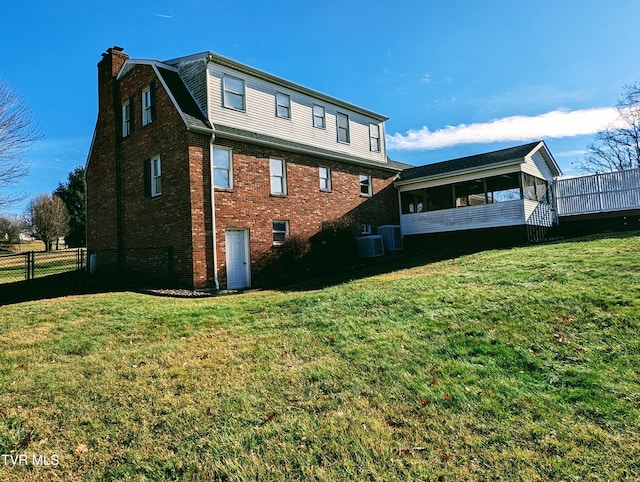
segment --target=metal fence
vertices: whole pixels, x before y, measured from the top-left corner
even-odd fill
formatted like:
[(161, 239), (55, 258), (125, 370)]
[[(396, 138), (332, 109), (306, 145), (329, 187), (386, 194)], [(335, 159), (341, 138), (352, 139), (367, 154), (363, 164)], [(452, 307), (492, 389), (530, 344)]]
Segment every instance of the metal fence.
[(23, 253), (0, 256), (0, 284), (12, 283), (24, 281), (29, 281), (39, 278), (75, 271), (83, 271), (86, 266), (86, 249), (64, 250), (48, 252), (37, 252), (31, 251)]

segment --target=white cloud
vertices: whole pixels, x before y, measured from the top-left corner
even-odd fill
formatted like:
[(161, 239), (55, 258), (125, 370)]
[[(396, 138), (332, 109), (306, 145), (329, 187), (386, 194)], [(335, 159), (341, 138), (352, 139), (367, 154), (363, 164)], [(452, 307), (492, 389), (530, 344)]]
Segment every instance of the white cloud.
[(615, 108), (596, 108), (592, 109), (569, 111), (557, 110), (536, 116), (515, 116), (497, 119), (484, 123), (468, 124), (462, 124), (455, 126), (449, 126), (433, 131), (425, 126), (418, 130), (410, 130), (404, 134), (397, 133), (387, 136), (387, 148), (391, 150), (431, 150), (463, 144), (517, 141), (529, 141), (541, 139), (570, 137), (593, 134), (616, 122), (618, 118), (618, 114)]

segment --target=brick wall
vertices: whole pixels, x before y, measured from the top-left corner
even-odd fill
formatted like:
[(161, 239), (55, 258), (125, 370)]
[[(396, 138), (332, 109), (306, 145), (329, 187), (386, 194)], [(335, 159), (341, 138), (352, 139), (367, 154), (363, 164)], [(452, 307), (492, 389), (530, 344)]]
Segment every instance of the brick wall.
[[(269, 284), (270, 273), (260, 273), (260, 261), (279, 247), (273, 247), (272, 220), (289, 221), (290, 235), (308, 239), (320, 231), (324, 222), (349, 216), (355, 224), (370, 224), (374, 226), (399, 223), (397, 203), (397, 192), (392, 185), (395, 174), (386, 171), (354, 166), (320, 158), (287, 152), (271, 148), (217, 138), (214, 144), (233, 148), (233, 190), (216, 190), (215, 197), (217, 238), (218, 275), (223, 287), (226, 279), (226, 261), (225, 228), (248, 228), (250, 233), (250, 253), (253, 279), (256, 285)], [(270, 176), (269, 157), (283, 158), (286, 162), (287, 196), (270, 195)], [(330, 192), (320, 191), (318, 170), (320, 166), (331, 168), (332, 188)], [(371, 175), (373, 184), (373, 197), (360, 196), (359, 174)]]
[[(137, 270), (147, 262), (152, 272), (157, 255), (141, 259), (150, 251), (142, 248), (168, 247), (171, 253), (171, 276), (174, 283), (187, 286), (202, 286), (206, 284), (206, 260), (204, 256), (204, 212), (202, 208), (192, 210), (191, 195), (195, 196), (197, 205), (202, 206), (203, 186), (202, 166), (205, 153), (208, 159), (209, 140), (207, 136), (191, 134), (151, 66), (147, 65), (136, 65), (120, 78), (113, 90), (113, 81), (99, 74), (100, 89), (106, 95), (112, 93), (110, 102), (104, 101), (105, 107), (111, 103), (111, 108), (101, 109), (97, 130), (100, 134), (96, 138), (87, 175), (89, 234), (89, 250), (99, 251), (118, 247), (118, 217), (120, 217), (120, 249), (124, 252), (137, 254), (123, 257), (124, 270)], [(145, 160), (160, 155), (162, 172), (162, 187), (160, 196), (152, 197), (146, 195), (144, 168)], [(142, 91), (155, 81), (156, 118), (149, 124), (142, 126)], [(133, 102), (133, 132), (123, 139), (121, 133), (121, 104), (129, 99)], [(118, 209), (117, 184), (123, 201)], [(192, 214), (196, 221), (192, 235)], [(111, 82), (111, 90), (103, 85)]]

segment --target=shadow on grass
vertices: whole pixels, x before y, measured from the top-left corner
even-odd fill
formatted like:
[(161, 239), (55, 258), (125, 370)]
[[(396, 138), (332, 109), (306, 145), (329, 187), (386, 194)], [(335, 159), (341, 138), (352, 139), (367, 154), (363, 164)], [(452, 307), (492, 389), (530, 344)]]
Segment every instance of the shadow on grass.
[[(496, 246), (486, 245), (415, 245), (410, 244), (402, 251), (392, 251), (381, 257), (357, 259), (338, 270), (317, 275), (300, 273), (268, 288), (279, 291), (288, 292), (315, 290), (342, 284), (355, 280), (411, 268), (484, 251), (506, 249), (526, 245), (522, 243), (500, 243)], [(135, 291), (163, 296), (178, 297), (192, 297), (196, 292), (182, 289), (165, 289), (149, 290), (150, 283), (112, 275), (108, 277), (92, 276), (81, 270), (62, 274), (49, 276), (29, 281), (0, 284), (0, 306), (28, 301), (51, 299), (74, 295), (81, 295), (127, 291)], [(613, 239), (640, 236), (640, 231), (617, 231), (576, 237), (562, 236), (553, 237), (539, 244), (552, 244), (566, 242), (580, 242), (609, 238)], [(206, 291), (197, 292), (198, 296), (214, 296), (225, 293)]]
[(73, 271), (60, 274), (47, 276), (28, 281), (0, 284), (0, 306), (30, 301), (58, 298), (67, 296), (123, 291), (113, 279), (99, 279), (91, 277), (84, 271)]

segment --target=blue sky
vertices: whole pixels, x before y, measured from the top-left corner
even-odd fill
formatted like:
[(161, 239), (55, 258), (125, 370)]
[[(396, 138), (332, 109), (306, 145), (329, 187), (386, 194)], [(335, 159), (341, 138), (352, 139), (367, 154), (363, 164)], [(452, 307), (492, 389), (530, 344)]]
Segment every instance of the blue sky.
[[(387, 116), (388, 155), (397, 160), (418, 165), (484, 152), (543, 138), (566, 175), (573, 172), (595, 130), (607, 124), (623, 85), (640, 80), (636, 48), (640, 43), (640, 2), (633, 0), (485, 0), (481, 2), (457, 0), (368, 1), (326, 0), (322, 2), (221, 0), (65, 1), (48, 2), (24, 0), (2, 6), (0, 17), (0, 77), (26, 98), (46, 135), (26, 156), (31, 162), (31, 174), (18, 186), (32, 198), (40, 192), (50, 192), (76, 167), (85, 163), (97, 114), (97, 63), (108, 46), (121, 45), (131, 57), (163, 60), (209, 50)], [(12, 212), (21, 213), (27, 202), (12, 206)]]

